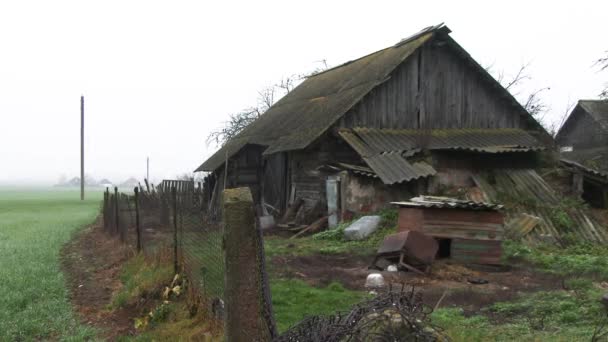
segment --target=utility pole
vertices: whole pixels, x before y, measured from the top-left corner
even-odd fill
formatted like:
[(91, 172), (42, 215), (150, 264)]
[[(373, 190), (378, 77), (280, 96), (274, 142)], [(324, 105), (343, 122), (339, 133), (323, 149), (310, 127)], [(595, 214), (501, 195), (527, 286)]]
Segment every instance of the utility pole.
[(149, 174), (149, 157), (147, 157), (147, 165), (146, 178), (148, 181), (148, 182), (150, 181)]
[(84, 97), (85, 96), (81, 95), (80, 107), (81, 111), (81, 164), (80, 172), (81, 178), (80, 176), (81, 186), (81, 200), (84, 200), (84, 187), (85, 183), (84, 174)]

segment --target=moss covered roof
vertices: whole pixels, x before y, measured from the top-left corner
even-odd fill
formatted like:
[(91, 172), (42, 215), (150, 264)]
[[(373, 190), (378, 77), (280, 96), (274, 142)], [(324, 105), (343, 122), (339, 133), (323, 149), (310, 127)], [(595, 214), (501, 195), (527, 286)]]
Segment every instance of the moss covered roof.
[(387, 80), (391, 72), (427, 41), (439, 30), (450, 30), (443, 26), (437, 26), (425, 30), (395, 45), (311, 76), (280, 100), (258, 119), (248, 126), (236, 137), (228, 142), (218, 151), (200, 166), (196, 171), (213, 171), (223, 164), (227, 154), (231, 156), (247, 144), (254, 144), (268, 146), (265, 154), (304, 148), (321, 135), (346, 112), (375, 87)]

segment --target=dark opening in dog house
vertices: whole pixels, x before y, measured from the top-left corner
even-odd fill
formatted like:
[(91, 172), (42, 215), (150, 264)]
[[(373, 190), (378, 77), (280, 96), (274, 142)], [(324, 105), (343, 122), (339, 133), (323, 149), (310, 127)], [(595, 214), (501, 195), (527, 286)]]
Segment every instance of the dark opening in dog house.
[(435, 240), (437, 240), (439, 247), (437, 254), (437, 259), (442, 259), (451, 257), (451, 249), (452, 239), (449, 239), (439, 238)]

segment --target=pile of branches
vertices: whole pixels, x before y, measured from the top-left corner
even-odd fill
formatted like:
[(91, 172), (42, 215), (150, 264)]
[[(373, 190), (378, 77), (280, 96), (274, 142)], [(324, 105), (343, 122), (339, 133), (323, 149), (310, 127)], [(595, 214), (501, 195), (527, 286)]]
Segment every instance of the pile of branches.
[(313, 316), (305, 319), (274, 340), (280, 342), (327, 342), (350, 341), (354, 342), (363, 341), (448, 341), (447, 337), (443, 335), (439, 329), (431, 324), (429, 317), (432, 311), (430, 307), (423, 304), (421, 294), (413, 289), (406, 291), (403, 285), (399, 291), (391, 290), (377, 296), (373, 299), (358, 304), (349, 312), (328, 316)]

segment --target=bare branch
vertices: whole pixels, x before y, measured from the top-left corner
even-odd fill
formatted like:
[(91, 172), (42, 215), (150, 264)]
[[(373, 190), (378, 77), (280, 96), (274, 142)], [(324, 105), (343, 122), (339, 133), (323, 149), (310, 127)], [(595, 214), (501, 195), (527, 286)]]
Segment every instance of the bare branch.
[(275, 103), (275, 93), (276, 91), (275, 86), (269, 86), (258, 92), (258, 100), (259, 106), (255, 109), (259, 116), (268, 109)]
[(556, 121), (550, 124), (546, 127), (545, 127), (551, 136), (556, 137), (557, 134), (561, 129), (565, 123), (575, 105), (576, 104), (569, 99), (565, 108), (565, 109), (561, 115), (559, 116), (558, 121)]
[[(225, 122), (223, 127), (210, 133), (206, 141), (208, 146), (212, 143), (218, 145), (222, 145), (231, 139), (235, 137), (254, 121), (260, 117), (275, 104), (276, 101), (293, 90), (305, 77), (294, 75), (282, 78), (279, 83), (267, 87), (259, 91), (258, 90), (257, 106), (248, 108), (229, 116), (229, 120)], [(327, 69), (327, 64), (325, 59), (321, 60), (324, 65), (320, 68), (316, 68), (315, 72)]]
[[(527, 72), (528, 66), (529, 68), (530, 63), (529, 63), (522, 65), (518, 71), (512, 79), (504, 85), (505, 90), (509, 90), (513, 87), (519, 85), (524, 81), (526, 80), (530, 80), (531, 78)], [(499, 79), (503, 79), (505, 77), (504, 76), (501, 71), (499, 75)]]
[[(595, 65), (599, 66), (599, 71), (605, 71), (608, 67), (608, 51), (606, 51), (607, 56), (598, 59), (594, 64)], [(600, 92), (599, 97), (603, 99), (608, 99), (608, 83), (607, 83), (602, 91)]]

